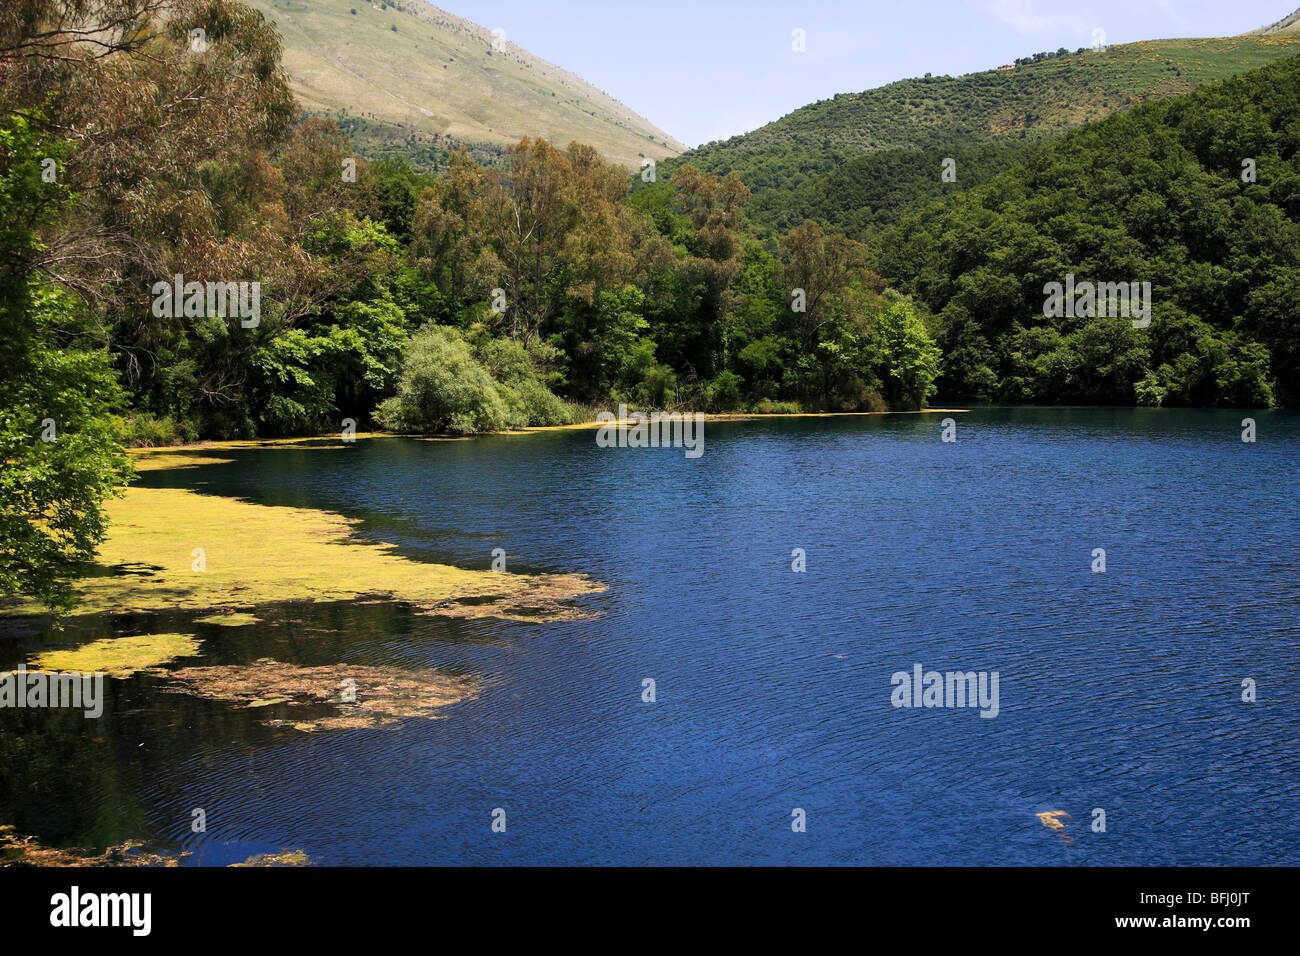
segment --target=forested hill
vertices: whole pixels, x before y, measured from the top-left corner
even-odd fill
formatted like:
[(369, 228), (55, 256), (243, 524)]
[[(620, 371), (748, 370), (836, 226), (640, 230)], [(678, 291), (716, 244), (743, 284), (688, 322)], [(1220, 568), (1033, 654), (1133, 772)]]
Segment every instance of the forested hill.
[[(931, 310), (944, 357), (939, 385), (941, 397), (1056, 403), (1234, 405), (1300, 404), (1300, 57), (1292, 57), (1180, 97), (1149, 104), (1072, 133), (987, 183), (927, 208), (882, 234), (873, 247), (873, 266)], [(1128, 319), (1044, 318), (1045, 284), (1064, 283), (1070, 273), (1080, 282), (1150, 282), (1153, 306), (1149, 329), (1136, 329)]]
[(370, 155), (395, 154), (423, 168), (442, 167), (451, 148), (466, 147), (481, 159), (497, 160), (524, 135), (545, 138), (561, 147), (574, 140), (595, 147), (607, 160), (638, 168), (642, 156), (658, 159), (682, 152), (684, 146), (621, 103), (576, 76), (516, 45), (510, 36), (494, 37), (491, 24), (481, 26), (418, 0), (246, 0), (275, 26), (283, 45), (283, 62), (296, 97), (307, 110), (338, 122)]
[(804, 107), (753, 132), (692, 150), (668, 166), (687, 162), (718, 176), (735, 170), (755, 196), (748, 210), (757, 224), (782, 231), (812, 217), (861, 239), (878, 225), (889, 224), (914, 196), (933, 199), (941, 190), (937, 167), (944, 157), (957, 159), (958, 187), (967, 187), (1027, 157), (1034, 147), (1082, 125), (1147, 101), (1186, 93), (1207, 82), (1222, 79), (1300, 51), (1300, 32), (1216, 39), (1159, 40), (1092, 49), (1035, 54), (1005, 68), (958, 77), (936, 76), (905, 80), (860, 93), (842, 94)]

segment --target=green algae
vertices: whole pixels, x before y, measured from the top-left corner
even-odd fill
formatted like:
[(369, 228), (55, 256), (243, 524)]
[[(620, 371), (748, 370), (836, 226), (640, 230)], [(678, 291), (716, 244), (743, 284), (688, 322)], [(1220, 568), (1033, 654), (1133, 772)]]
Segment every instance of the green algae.
[[(312, 509), (262, 505), (180, 489), (134, 487), (105, 505), (111, 528), (97, 555), (98, 571), (76, 581), (81, 613), (144, 613), (168, 610), (213, 611), (251, 610), (259, 605), (287, 601), (400, 601), (447, 616), (542, 620), (570, 619), (584, 616), (571, 601), (604, 589), (582, 574), (514, 574), (428, 563), (404, 557), (392, 545), (362, 540), (353, 533), (357, 522), (334, 513)], [(41, 609), (30, 601), (11, 609), (10, 613), (39, 614)], [(485, 599), (482, 605), (458, 603), (466, 597)]]
[(1059, 810), (1040, 813), (1035, 815), (1044, 827), (1059, 834), (1062, 842), (1068, 845), (1074, 843), (1073, 838), (1066, 833), (1068, 823), (1073, 822), (1069, 812)]
[(32, 836), (19, 836), (13, 826), (0, 824), (0, 866), (9, 867), (33, 866), (40, 867), (142, 867), (154, 866), (177, 867), (181, 859), (190, 855), (187, 851), (176, 855), (145, 850), (140, 842), (130, 841), (111, 847), (98, 854), (79, 848), (56, 848), (45, 846)]
[(231, 867), (289, 867), (310, 866), (311, 862), (307, 854), (299, 850), (282, 849), (279, 853), (272, 853), (258, 854), (250, 857), (241, 863), (230, 864)]
[(243, 612), (230, 612), (232, 613), (217, 614), (195, 619), (194, 623), (203, 624), (209, 624), (227, 627), (239, 627), (259, 623), (261, 619), (254, 614)]
[(29, 670), (41, 670), (55, 672), (102, 673), (110, 677), (125, 678), (139, 672), (153, 670), (180, 657), (195, 656), (199, 651), (199, 641), (191, 635), (179, 634), (159, 634), (97, 640), (75, 648), (51, 650), (37, 655), (29, 665)]
[[(144, 843), (129, 841), (109, 847), (99, 854), (82, 848), (57, 848), (46, 846), (32, 836), (20, 836), (12, 825), (0, 825), (0, 867), (178, 867), (182, 860), (193, 855), (189, 850), (176, 853), (146, 850)], [(230, 864), (231, 867), (296, 867), (313, 865), (304, 851), (284, 848), (278, 852), (253, 855), (243, 862)]]
[(135, 467), (138, 472), (184, 469), (207, 465), (231, 463), (234, 459), (212, 457), (203, 455), (162, 452), (152, 452), (148, 454), (138, 454), (133, 456)]

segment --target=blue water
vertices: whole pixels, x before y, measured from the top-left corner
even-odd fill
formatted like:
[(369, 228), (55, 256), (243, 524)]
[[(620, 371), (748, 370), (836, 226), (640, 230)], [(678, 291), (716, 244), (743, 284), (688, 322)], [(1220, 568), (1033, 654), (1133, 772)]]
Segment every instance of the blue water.
[[(1163, 410), (986, 409), (957, 416), (957, 442), (940, 442), (940, 415), (779, 419), (707, 424), (704, 457), (689, 461), (679, 449), (598, 449), (590, 431), (560, 431), (442, 443), (376, 438), (345, 449), (251, 449), (228, 453), (236, 463), (142, 476), (149, 485), (194, 486), (263, 503), (320, 507), (365, 519), (360, 531), (423, 559), (487, 569), (493, 548), (506, 548), (512, 571), (582, 571), (609, 587), (585, 602), (592, 619), (557, 623), (443, 620), (397, 605), (290, 605), (265, 609), (257, 626), (196, 630), (224, 658), (436, 667), (479, 676), (484, 692), (433, 721), (312, 734), (263, 727), (230, 705), (160, 694), (148, 680), (117, 681), (107, 715), (89, 732), (76, 722), (25, 725), (68, 759), (0, 771), (0, 820), (59, 843), (136, 838), (194, 853), (189, 862), (225, 863), (268, 850), (299, 848), (320, 864), (1296, 864), (1300, 777), (1300, 556), (1297, 552), (1300, 414)], [(891, 674), (924, 669), (999, 672), (999, 715), (985, 720), (975, 708), (893, 708)], [(1072, 815), (1067, 844), (1034, 816), (1059, 809)], [(189, 807), (207, 811), (208, 833), (189, 833)], [(1258, 442), (1240, 441), (1242, 415), (1258, 419)], [(493, 808), (506, 809), (506, 833), (491, 832)], [(1092, 572), (1094, 548), (1106, 549), (1106, 573)], [(793, 809), (806, 811), (807, 832), (791, 831)], [(643, 679), (656, 681), (657, 702), (642, 702)], [(1256, 682), (1258, 701), (1242, 702), (1244, 678)], [(794, 548), (806, 550), (806, 572), (791, 570)], [(1090, 829), (1095, 807), (1106, 811), (1105, 833)], [(175, 631), (179, 616), (144, 624)]]

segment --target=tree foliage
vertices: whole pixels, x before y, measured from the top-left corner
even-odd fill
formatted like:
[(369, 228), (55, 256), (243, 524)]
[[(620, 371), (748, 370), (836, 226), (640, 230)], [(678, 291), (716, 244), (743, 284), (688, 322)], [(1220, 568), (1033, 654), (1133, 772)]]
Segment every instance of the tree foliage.
[[(1300, 58), (1293, 57), (1182, 97), (1151, 103), (1078, 131), (973, 190), (932, 206), (883, 234), (873, 248), (874, 267), (936, 316), (939, 343), (944, 353), (939, 393), (948, 398), (1077, 403), (1260, 406), (1300, 403), (1300, 298), (1300, 124)], [(1126, 319), (1045, 317), (1045, 287), (1072, 274), (1081, 282), (1150, 282), (1153, 307), (1148, 328), (1136, 328)]]

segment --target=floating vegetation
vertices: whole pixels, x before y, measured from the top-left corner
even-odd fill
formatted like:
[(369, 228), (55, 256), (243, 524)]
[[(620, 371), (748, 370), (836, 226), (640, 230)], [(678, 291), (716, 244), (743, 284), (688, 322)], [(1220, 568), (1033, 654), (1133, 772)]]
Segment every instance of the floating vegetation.
[[(353, 534), (357, 522), (334, 513), (311, 509), (262, 505), (180, 489), (134, 488), (106, 504), (111, 528), (97, 555), (101, 571), (77, 581), (82, 613), (143, 613), (168, 610), (250, 609), (260, 604), (284, 601), (355, 601), (365, 598), (404, 601), (427, 610), (460, 617), (515, 617), (516, 608), (527, 608), (519, 618), (553, 620), (582, 616), (569, 602), (581, 596), (602, 591), (604, 587), (582, 575), (505, 573), (426, 563), (401, 556), (392, 545), (363, 541)], [(493, 598), (494, 603), (478, 606), (455, 603), (465, 597)], [(14, 609), (17, 613), (38, 614), (41, 608), (29, 603)]]
[(109, 677), (126, 678), (136, 673), (153, 670), (178, 658), (194, 656), (199, 652), (200, 642), (190, 634), (161, 634), (102, 639), (74, 648), (47, 651), (35, 656), (28, 669), (57, 672), (102, 673)]
[(218, 625), (228, 627), (240, 627), (258, 623), (261, 619), (254, 614), (243, 612), (230, 612), (232, 613), (216, 614), (201, 618), (195, 619), (194, 623)]
[(416, 717), (435, 719), (446, 706), (477, 696), (477, 685), (472, 680), (431, 671), (409, 671), (398, 668), (343, 664), (307, 667), (261, 658), (251, 664), (182, 668), (167, 675), (176, 683), (163, 690), (232, 703), (248, 708), (280, 706), (301, 712), (290, 717), (268, 717), (259, 721), (268, 726), (289, 727), (306, 732), (377, 727)]
[(110, 847), (100, 854), (77, 848), (63, 849), (47, 847), (31, 836), (20, 837), (11, 825), (0, 825), (0, 866), (116, 867), (145, 866), (175, 867), (190, 853), (168, 854), (143, 850), (143, 844), (131, 841)]
[(160, 470), (171, 470), (189, 468), (207, 465), (230, 463), (234, 459), (212, 457), (192, 454), (180, 454), (172, 452), (155, 452), (148, 454), (138, 454), (133, 456), (136, 470), (140, 472)]
[(1038, 818), (1044, 827), (1059, 834), (1063, 843), (1069, 845), (1075, 842), (1066, 832), (1067, 824), (1073, 820), (1067, 811), (1050, 811), (1036, 814)]
[(249, 857), (245, 862), (230, 864), (231, 867), (287, 867), (310, 866), (311, 862), (307, 854), (301, 851), (283, 849), (278, 853), (259, 854)]
[[(175, 853), (144, 850), (142, 842), (130, 841), (107, 848), (104, 852), (96, 854), (82, 848), (55, 848), (44, 846), (33, 836), (19, 836), (13, 826), (0, 824), (0, 867), (178, 867), (183, 859), (193, 855), (190, 851)], [(240, 863), (229, 864), (232, 867), (288, 867), (311, 866), (311, 860), (304, 851), (282, 849), (277, 853), (257, 854)]]

